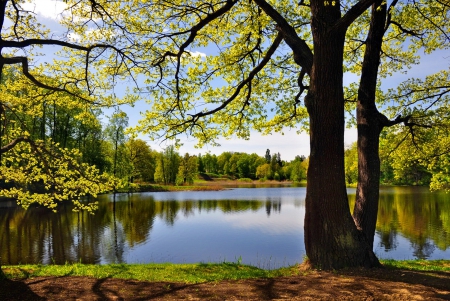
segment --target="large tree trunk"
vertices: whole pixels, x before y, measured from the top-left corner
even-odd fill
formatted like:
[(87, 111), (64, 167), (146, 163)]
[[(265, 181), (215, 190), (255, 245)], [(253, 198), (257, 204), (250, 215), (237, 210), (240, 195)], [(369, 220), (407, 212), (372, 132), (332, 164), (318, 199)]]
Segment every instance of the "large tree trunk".
[(372, 7), (372, 16), (366, 45), (359, 89), (358, 93), (357, 116), (358, 140), (357, 144), (358, 150), (358, 182), (355, 205), (353, 215), (356, 225), (365, 235), (372, 249), (374, 239), (378, 208), (379, 194), (380, 169), (379, 148), (379, 138), (383, 125), (383, 120), (382, 115), (377, 111), (375, 100), (378, 71), (380, 60), (382, 41), (385, 30), (386, 14), (386, 3), (382, 4), (382, 0), (377, 0)]
[(311, 3), (312, 17), (311, 27), (313, 32), (314, 46), (314, 57), (308, 94), (305, 99), (310, 118), (310, 161), (307, 178), (306, 210), (305, 219), (305, 245), (308, 258), (313, 266), (324, 269), (336, 269), (353, 266), (371, 267), (379, 264), (370, 244), (363, 233), (358, 230), (350, 213), (345, 183), (344, 160), (344, 130), (345, 126), (344, 115), (343, 80), (343, 54), (345, 34), (345, 30), (329, 30), (340, 17), (340, 5), (331, 5), (325, 6), (323, 1), (316, 1)]

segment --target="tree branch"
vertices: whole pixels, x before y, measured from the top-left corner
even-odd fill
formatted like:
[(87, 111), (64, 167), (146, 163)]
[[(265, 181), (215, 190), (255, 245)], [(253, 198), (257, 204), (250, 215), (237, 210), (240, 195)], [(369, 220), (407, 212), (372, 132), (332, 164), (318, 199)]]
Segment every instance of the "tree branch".
[(399, 23), (395, 21), (391, 20), (390, 19), (390, 24), (396, 25), (402, 32), (410, 35), (413, 36), (419, 37), (425, 35), (422, 33), (423, 34), (410, 30), (409, 30), (405, 28)]
[(379, 114), (379, 118), (383, 127), (389, 127), (402, 123), (406, 126), (410, 128), (411, 132), (414, 126), (425, 128), (432, 128), (432, 126), (431, 125), (421, 124), (411, 121), (414, 117), (412, 115), (408, 115), (403, 117), (399, 115), (393, 120), (389, 120), (384, 114), (380, 113)]
[(32, 83), (41, 88), (59, 92), (63, 92), (83, 100), (84, 101), (95, 104), (95, 103), (90, 100), (85, 98), (78, 94), (72, 92), (64, 88), (57, 87), (46, 85), (48, 84), (43, 83), (34, 77), (29, 71), (28, 58), (26, 57), (18, 57), (4, 58), (5, 57), (1, 58), (0, 59), (1, 64), (21, 64), (22, 66), (22, 71), (23, 73)]
[(33, 141), (28, 137), (25, 137), (25, 136), (23, 137), (18, 137), (13, 140), (8, 144), (0, 148), (0, 154), (6, 153), (7, 152), (15, 147), (18, 143), (25, 142), (29, 142)]
[[(443, 30), (441, 26), (440, 26), (434, 22), (420, 10), (415, 0), (414, 2), (414, 6), (419, 13), (424, 18), (429, 22), (439, 31), (444, 35), (446, 40), (449, 41), (450, 41), (450, 37), (447, 32)], [(440, 4), (444, 6), (448, 6), (448, 4), (446, 4), (439, 2)]]
[(214, 109), (207, 112), (203, 112), (193, 115), (192, 114), (193, 119), (197, 117), (197, 119), (204, 116), (211, 115), (219, 111), (224, 108), (238, 96), (241, 89), (246, 85), (251, 82), (256, 74), (263, 69), (270, 60), (271, 57), (280, 44), (283, 38), (281, 34), (278, 34), (276, 38), (261, 62), (249, 73), (248, 77), (239, 84), (236, 89), (232, 96), (231, 96), (218, 107)]
[(197, 24), (191, 28), (189, 38), (180, 46), (179, 51), (176, 55), (177, 59), (177, 63), (175, 75), (176, 82), (177, 100), (181, 93), (179, 85), (179, 80), (180, 82), (179, 76), (181, 65), (181, 58), (184, 53), (186, 49), (194, 40), (197, 35), (198, 31), (199, 31), (208, 24), (217, 18), (229, 11), (233, 7), (237, 0), (227, 0), (225, 5), (211, 14), (209, 14)]
[(332, 27), (331, 31), (336, 31), (347, 30), (348, 27), (376, 1), (377, 0), (360, 0), (360, 1), (350, 8), (344, 16), (340, 18), (340, 20)]
[[(189, 114), (190, 119), (176, 125), (175, 128), (183, 127), (184, 125), (191, 124), (192, 126), (197, 125), (197, 121), (202, 117), (211, 115), (223, 109), (234, 100), (236, 99), (240, 92), (246, 85), (248, 86), (256, 75), (265, 67), (280, 44), (283, 39), (281, 32), (277, 36), (261, 62), (249, 73), (248, 77), (243, 80), (236, 88), (233, 94), (227, 99), (219, 106), (211, 110), (205, 112), (201, 112), (196, 114)], [(247, 94), (247, 103), (249, 97)]]
[(387, 19), (385, 25), (385, 33), (388, 29), (390, 24), (391, 24), (392, 16), (392, 12), (397, 4), (398, 2), (398, 0), (394, 0), (389, 6), (387, 10)]
[(290, 47), (294, 54), (294, 60), (297, 64), (303, 68), (308, 75), (310, 75), (312, 67), (313, 61), (313, 54), (311, 50), (304, 40), (300, 39), (295, 30), (279, 12), (272, 7), (269, 3), (264, 0), (253, 0), (276, 24), (276, 29), (282, 34), (286, 44)]

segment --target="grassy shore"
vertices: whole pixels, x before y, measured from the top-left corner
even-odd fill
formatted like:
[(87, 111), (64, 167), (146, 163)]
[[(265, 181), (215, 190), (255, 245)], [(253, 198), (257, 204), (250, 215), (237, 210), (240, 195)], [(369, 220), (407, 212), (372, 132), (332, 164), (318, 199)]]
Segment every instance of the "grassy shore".
[(209, 185), (205, 186), (201, 185), (184, 185), (180, 186), (170, 185), (142, 184), (138, 184), (133, 187), (121, 189), (119, 192), (156, 192), (179, 191), (216, 191), (223, 190), (224, 187), (217, 185)]
[[(273, 270), (266, 270), (251, 266), (234, 263), (225, 262), (220, 263), (178, 264), (165, 263), (163, 264), (112, 264), (104, 265), (84, 264), (48, 265), (25, 265), (3, 266), (3, 270), (7, 278), (12, 279), (23, 279), (41, 276), (54, 276), (58, 277), (69, 276), (84, 276), (96, 278), (114, 278), (156, 282), (163, 281), (170, 282), (199, 283), (224, 280), (233, 280), (257, 278), (272, 278), (286, 276), (291, 276), (308, 273), (299, 269), (297, 265), (290, 267)], [(390, 260), (381, 260), (384, 267), (388, 269), (401, 269), (425, 272), (430, 271), (450, 272), (450, 260), (406, 260), (402, 261)]]
[(169, 263), (153, 264), (109, 264), (105, 265), (83, 264), (78, 263), (62, 265), (25, 265), (3, 266), (3, 270), (7, 278), (14, 279), (19, 279), (30, 278), (40, 276), (85, 276), (97, 278), (111, 278), (130, 279), (144, 281), (169, 281), (174, 282), (197, 283), (212, 281), (216, 281), (228, 279), (232, 280), (255, 278), (268, 278), (292, 275), (298, 270), (294, 267), (283, 268), (275, 270), (266, 270), (251, 266), (234, 263), (225, 262), (223, 263), (174, 264)]
[(306, 182), (295, 183), (290, 181), (283, 181), (267, 180), (263, 181), (247, 179), (247, 178), (234, 180), (223, 178), (225, 179), (216, 179), (209, 181), (204, 180), (200, 179), (194, 181), (193, 185), (162, 185), (146, 183), (140, 183), (134, 184), (129, 187), (125, 187), (117, 192), (156, 192), (179, 191), (218, 191), (231, 188), (229, 187), (245, 187), (249, 185), (305, 185)]

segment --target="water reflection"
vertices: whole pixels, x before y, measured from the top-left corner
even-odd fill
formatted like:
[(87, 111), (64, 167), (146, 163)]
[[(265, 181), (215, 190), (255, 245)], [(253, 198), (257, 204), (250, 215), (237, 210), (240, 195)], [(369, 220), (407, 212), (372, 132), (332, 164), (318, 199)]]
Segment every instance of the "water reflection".
[[(31, 263), (50, 263), (63, 264), (67, 262), (99, 263), (140, 262), (172, 262), (233, 261), (241, 257), (243, 262), (269, 268), (292, 264), (301, 261), (304, 254), (303, 225), (305, 188), (268, 188), (250, 189), (246, 188), (214, 192), (183, 192), (104, 195), (99, 198), (99, 209), (92, 215), (85, 212), (72, 212), (72, 205), (68, 203), (60, 205), (58, 215), (44, 208), (20, 209), (12, 203), (0, 203), (0, 255), (3, 264)], [(450, 196), (442, 193), (431, 193), (425, 188), (391, 187), (381, 189), (374, 251), (382, 258), (410, 259), (415, 258), (450, 258)], [(354, 189), (349, 189), (350, 201), (354, 200)]]
[(377, 234), (381, 238), (379, 245), (382, 257), (393, 257), (397, 255), (396, 249), (403, 253), (404, 244), (409, 243), (411, 254), (407, 254), (399, 255), (400, 259), (409, 258), (419, 258), (423, 259), (432, 258), (450, 258), (450, 252), (441, 252), (448, 250), (450, 246), (450, 195), (441, 192), (431, 193), (425, 188), (421, 187), (389, 187), (381, 190), (380, 195), (379, 213), (377, 223)]

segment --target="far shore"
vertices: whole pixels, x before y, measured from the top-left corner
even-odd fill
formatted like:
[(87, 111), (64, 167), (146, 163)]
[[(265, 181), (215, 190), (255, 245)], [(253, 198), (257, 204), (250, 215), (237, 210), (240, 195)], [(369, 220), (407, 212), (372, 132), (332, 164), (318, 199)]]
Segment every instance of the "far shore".
[[(152, 183), (134, 183), (129, 187), (118, 190), (117, 193), (131, 193), (154, 192), (165, 192), (188, 191), (219, 191), (236, 188), (242, 188), (254, 186), (261, 187), (286, 187), (290, 186), (299, 187), (306, 187), (306, 180), (302, 180), (301, 182), (297, 182), (286, 180), (281, 181), (273, 180), (254, 180), (246, 178), (244, 179), (237, 179), (217, 178), (219, 179), (203, 180), (204, 179), (197, 180), (196, 179), (192, 185), (187, 184), (181, 185), (168, 185)], [(0, 203), (11, 202), (15, 202), (15, 199), (3, 197), (0, 197)], [(356, 188), (357, 184), (347, 184), (347, 188)], [(379, 186), (395, 186), (397, 185), (381, 184)], [(104, 194), (110, 194), (114, 192), (107, 192)]]

